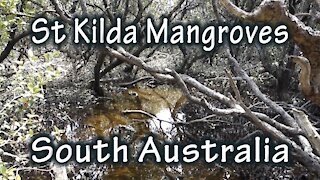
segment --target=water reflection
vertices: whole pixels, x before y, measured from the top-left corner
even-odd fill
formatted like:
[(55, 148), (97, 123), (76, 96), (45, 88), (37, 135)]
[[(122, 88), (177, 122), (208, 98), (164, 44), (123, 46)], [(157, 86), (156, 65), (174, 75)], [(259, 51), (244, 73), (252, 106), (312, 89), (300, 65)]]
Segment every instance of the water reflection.
[[(142, 87), (135, 87), (119, 93), (114, 93), (109, 100), (95, 105), (91, 108), (85, 110), (87, 115), (83, 118), (82, 124), (77, 130), (75, 136), (80, 140), (90, 139), (96, 136), (109, 137), (114, 133), (120, 134), (130, 145), (132, 157), (136, 156), (142, 145), (141, 139), (152, 132), (157, 135), (157, 139), (161, 141), (179, 140), (179, 134), (182, 128), (176, 129), (175, 122), (180, 121), (185, 121), (185, 115), (181, 110), (186, 101), (186, 99), (180, 90), (169, 86), (161, 86), (156, 88)], [(139, 164), (133, 161), (126, 165), (108, 165), (104, 173), (103, 179), (113, 179), (117, 180), (134, 179), (232, 179), (236, 176), (234, 172), (226, 167), (222, 168), (216, 165), (211, 165), (212, 167), (202, 163), (197, 163), (189, 165), (185, 164), (168, 165), (162, 164), (156, 164), (152, 162)]]
[[(136, 156), (138, 149), (141, 149), (141, 142), (139, 140), (152, 132), (160, 136), (156, 138), (163, 140), (170, 140), (176, 138), (181, 129), (177, 129), (173, 124), (177, 121), (185, 121), (185, 114), (180, 110), (187, 100), (179, 90), (168, 86), (161, 86), (156, 88), (141, 87), (137, 87), (129, 89), (120, 93), (115, 93), (111, 96), (111, 100), (95, 105), (91, 108), (84, 110), (85, 116), (80, 126), (76, 130), (75, 139), (87, 140), (96, 136), (109, 137), (113, 133), (117, 133), (129, 143), (133, 158)], [(233, 179), (241, 179), (241, 174), (232, 168), (224, 167), (214, 164), (210, 166), (204, 163), (186, 164), (178, 164), (174, 166), (162, 164), (148, 163), (138, 164), (132, 162), (124, 166), (119, 165), (107, 164), (107, 168), (103, 173), (103, 179), (170, 179)], [(182, 134), (186, 134), (185, 130)]]
[[(99, 136), (109, 136), (112, 129), (121, 125), (133, 127), (138, 135), (142, 133), (136, 131), (141, 131), (145, 134), (150, 132), (155, 133), (162, 133), (168, 138), (170, 138), (176, 134), (176, 130), (174, 126), (175, 117), (179, 117), (180, 122), (184, 114), (178, 111), (185, 101), (185, 98), (179, 90), (168, 86), (162, 86), (157, 88), (137, 87), (129, 89), (121, 93), (117, 93), (113, 95), (112, 100), (96, 105), (92, 110), (92, 114), (85, 118), (84, 123), (92, 128), (93, 132), (94, 133)], [(141, 129), (141, 122), (145, 123), (144, 129)]]

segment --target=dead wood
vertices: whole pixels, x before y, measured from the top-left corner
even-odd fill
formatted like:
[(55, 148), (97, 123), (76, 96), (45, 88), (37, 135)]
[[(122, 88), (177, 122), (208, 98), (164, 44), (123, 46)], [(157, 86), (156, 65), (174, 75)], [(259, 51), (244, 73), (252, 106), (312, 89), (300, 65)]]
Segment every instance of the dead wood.
[[(220, 0), (220, 3), (226, 8), (228, 12), (246, 22), (258, 22), (267, 23), (271, 24), (276, 25), (281, 23), (286, 25), (293, 41), (298, 45), (302, 52), (304, 57), (309, 61), (310, 65), (310, 75), (308, 75), (310, 79), (310, 87), (302, 87), (302, 91), (304, 95), (314, 103), (320, 106), (320, 93), (316, 90), (319, 89), (320, 79), (320, 32), (308, 27), (295, 16), (289, 13), (289, 12), (283, 1), (279, 0), (266, 0), (262, 2), (260, 6), (256, 8), (253, 12), (247, 12), (239, 8), (232, 3), (228, 0)], [(300, 81), (300, 84), (305, 85), (307, 84), (304, 82)]]

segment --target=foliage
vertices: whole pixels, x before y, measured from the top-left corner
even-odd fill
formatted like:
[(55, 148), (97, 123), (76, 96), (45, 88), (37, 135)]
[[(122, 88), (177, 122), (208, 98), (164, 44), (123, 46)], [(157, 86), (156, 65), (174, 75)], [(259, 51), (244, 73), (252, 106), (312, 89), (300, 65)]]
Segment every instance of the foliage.
[(55, 58), (59, 57), (59, 53), (58, 51), (46, 53), (40, 56), (34, 56), (32, 50), (29, 50), (29, 54), (28, 59), (24, 59), (19, 61), (15, 61), (11, 62), (9, 68), (2, 65), (0, 70), (2, 73), (9, 72), (13, 74), (10, 78), (1, 75), (1, 88), (4, 92), (1, 93), (8, 99), (4, 105), (3, 103), (0, 113), (0, 121), (2, 125), (0, 130), (4, 136), (0, 136), (0, 143), (2, 148), (11, 149), (15, 152), (13, 156), (15, 158), (15, 162), (6, 162), (0, 159), (1, 166), (0, 177), (11, 179), (13, 177), (18, 178), (14, 168), (17, 163), (26, 163), (26, 158), (22, 155), (26, 153), (20, 148), (26, 145), (35, 132), (39, 132), (43, 129), (39, 124), (43, 119), (43, 118), (38, 110), (45, 102), (45, 87), (47, 83), (59, 77), (63, 70), (57, 67), (53, 63)]
[[(49, 82), (61, 83), (59, 78), (65, 70), (56, 64), (56, 59), (60, 62), (64, 60), (70, 65), (78, 64), (70, 69), (71, 74), (78, 67), (83, 67), (90, 76), (83, 78), (81, 82), (92, 79), (93, 74), (97, 87), (91, 95), (98, 92), (100, 85), (100, 78), (104, 78), (107, 73), (112, 83), (114, 77), (126, 78), (137, 75), (149, 75), (148, 70), (141, 72), (141, 67), (131, 64), (135, 59), (128, 59), (126, 64), (118, 59), (105, 49), (85, 46), (74, 46), (67, 43), (59, 47), (46, 44), (40, 48), (34, 49), (27, 35), (30, 35), (29, 28), (32, 19), (40, 15), (49, 18), (69, 19), (64, 22), (69, 29), (71, 25), (70, 20), (74, 17), (78, 16), (104, 13), (108, 20), (107, 24), (111, 23), (115, 17), (121, 17), (128, 22), (134, 21), (143, 29), (145, 16), (153, 16), (156, 21), (162, 16), (168, 16), (171, 21), (203, 23), (213, 23), (220, 20), (230, 23), (240, 21), (231, 15), (214, 0), (140, 0), (136, 1), (122, 0), (79, 0), (70, 1), (66, 0), (0, 0), (0, 64), (0, 179), (20, 179), (19, 172), (24, 166), (28, 166), (27, 142), (35, 134), (44, 129), (44, 122), (52, 120), (46, 117), (44, 105), (49, 101), (47, 95)], [(180, 73), (174, 77), (182, 74), (191, 76), (203, 90), (214, 90), (206, 94), (194, 85), (186, 84), (191, 94), (199, 98), (201, 107), (204, 101), (208, 107), (204, 113), (189, 111), (190, 117), (209, 115), (207, 120), (218, 117), (209, 114), (211, 108), (220, 108), (224, 110), (231, 110), (239, 104), (223, 109), (236, 101), (221, 102), (211, 101), (213, 99), (220, 99), (225, 94), (230, 94), (229, 83), (218, 83), (220, 77), (225, 76), (223, 69), (233, 65), (225, 59), (223, 53), (217, 52), (204, 53), (196, 47), (191, 46), (157, 47), (149, 47), (142, 43), (136, 46), (124, 47), (125, 51), (138, 57), (142, 56), (141, 61), (145, 60), (148, 65), (153, 63), (159, 69), (165, 69), (166, 64)], [(294, 54), (287, 49), (296, 49), (290, 43), (287, 48), (253, 46), (249, 47), (245, 44), (239, 47), (232, 47), (232, 54), (237, 59), (242, 60), (241, 64), (250, 75), (250, 79), (260, 81), (259, 88), (266, 88), (267, 96), (274, 100), (288, 94), (288, 98), (280, 99), (292, 106), (302, 106), (292, 103), (292, 97), (299, 98), (298, 91), (291, 87), (292, 78), (290, 72), (294, 72), (294, 66), (283, 58), (288, 54)], [(243, 88), (241, 92), (246, 104), (251, 104), (251, 110), (270, 118), (272, 122), (281, 120), (281, 115), (277, 114), (278, 111), (268, 107), (260, 99), (251, 94), (250, 90)], [(316, 18), (310, 18), (314, 14), (305, 15), (307, 11), (313, 13), (315, 6), (303, 1), (289, 0), (287, 4), (295, 4), (294, 9), (302, 13), (300, 19), (312, 27), (316, 27)], [(235, 2), (237, 7), (249, 11), (258, 6), (261, 1), (240, 0)], [(206, 122), (211, 126), (205, 127), (192, 127), (194, 130), (204, 132), (208, 130), (212, 135), (218, 131), (214, 128), (220, 124)], [(63, 131), (53, 124), (49, 131), (60, 140)], [(62, 119), (76, 124), (73, 118), (66, 118), (69, 112), (57, 112), (57, 116)], [(56, 108), (60, 110), (60, 106), (69, 106), (65, 103), (55, 100), (59, 104)], [(74, 95), (77, 107), (82, 97)], [(216, 91), (223, 92), (217, 97), (211, 97), (207, 94), (215, 95)], [(68, 93), (73, 95), (73, 90), (68, 83)], [(237, 85), (248, 86), (242, 81), (238, 81)], [(244, 114), (231, 115), (236, 119)], [(268, 83), (266, 79), (273, 79), (275, 83)], [(246, 117), (246, 122), (241, 124), (251, 124)], [(10, 52), (3, 58), (1, 57), (5, 52)], [(124, 74), (122, 69), (132, 74)], [(69, 131), (73, 131), (70, 125), (68, 124)], [(23, 33), (28, 34), (17, 39)], [(198, 106), (192, 103), (192, 109)], [(152, 86), (157, 86), (158, 79)], [(111, 45), (109, 49), (116, 51)], [(13, 47), (8, 46), (14, 41)], [(112, 69), (114, 72), (118, 76), (113, 76)], [(313, 113), (314, 118), (319, 115)], [(226, 95), (222, 100), (228, 99)], [(121, 55), (120, 50), (116, 55)], [(66, 97), (59, 94), (60, 98)], [(165, 78), (169, 76), (167, 71)], [(75, 88), (80, 87), (76, 83)], [(224, 119), (224, 115), (218, 118)], [(61, 127), (67, 127), (64, 123)], [(171, 76), (175, 75), (173, 70)], [(62, 77), (67, 81), (67, 77)], [(182, 84), (187, 81), (182, 80)], [(221, 86), (221, 90), (216, 87)]]

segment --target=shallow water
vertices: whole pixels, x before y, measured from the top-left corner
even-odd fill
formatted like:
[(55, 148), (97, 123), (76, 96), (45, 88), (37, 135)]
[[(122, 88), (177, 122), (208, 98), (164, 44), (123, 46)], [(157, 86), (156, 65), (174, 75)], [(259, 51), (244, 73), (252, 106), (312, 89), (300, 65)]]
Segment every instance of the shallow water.
[[(95, 104), (91, 107), (82, 110), (83, 116), (79, 119), (83, 119), (76, 126), (70, 127), (66, 134), (69, 140), (75, 141), (84, 140), (89, 140), (98, 136), (105, 138), (111, 137), (114, 134), (118, 134), (121, 138), (129, 143), (133, 158), (137, 155), (138, 151), (142, 144), (141, 139), (153, 132), (160, 141), (180, 141), (179, 135), (187, 133), (174, 125), (178, 122), (185, 122), (185, 112), (181, 111), (186, 102), (186, 99), (180, 90), (169, 86), (158, 86), (157, 88), (141, 87), (134, 87), (121, 92), (111, 94), (109, 100)], [(201, 162), (188, 165), (184, 164), (169, 165), (152, 163), (145, 163), (139, 164), (134, 161), (124, 165), (117, 165), (107, 164), (103, 175), (103, 179), (201, 179), (240, 179), (242, 171), (239, 168), (225, 167), (215, 164), (209, 165)], [(250, 174), (252, 173), (248, 170), (243, 170)], [(259, 177), (259, 174), (252, 177)], [(256, 168), (253, 166), (248, 168)]]
[[(134, 149), (133, 156), (137, 153), (136, 151), (142, 145), (140, 140), (151, 133), (156, 135), (161, 139), (167, 141), (176, 140), (177, 130), (174, 124), (176, 122), (185, 122), (185, 116), (181, 109), (186, 100), (181, 91), (175, 88), (168, 86), (160, 86), (156, 88), (142, 87), (134, 87), (120, 93), (114, 93), (110, 100), (97, 104), (90, 108), (84, 110), (87, 114), (83, 119), (80, 128), (75, 129), (74, 140), (95, 138), (95, 136), (108, 137), (115, 133), (126, 139), (130, 142), (131, 149)], [(191, 167), (196, 169), (201, 174), (195, 173), (196, 177), (212, 174), (212, 169), (206, 168), (199, 171), (200, 165), (186, 166), (177, 165), (173, 166), (150, 163), (137, 164), (133, 162), (127, 165), (109, 165), (103, 179), (163, 179), (167, 177), (173, 178), (178, 177), (190, 171)], [(189, 174), (189, 178), (194, 179), (193, 175)], [(209, 174), (203, 171), (210, 172)]]
[(176, 121), (184, 121), (184, 114), (179, 110), (185, 101), (185, 98), (179, 90), (171, 87), (164, 86), (158, 88), (138, 87), (132, 88), (120, 93), (116, 93), (112, 95), (111, 100), (98, 104), (87, 110), (89, 113), (83, 120), (83, 124), (89, 126), (90, 132), (81, 130), (81, 132), (87, 133), (104, 137), (106, 136), (110, 136), (113, 129), (120, 126), (133, 129), (138, 134), (161, 133), (169, 138), (175, 135), (176, 130), (173, 124)]

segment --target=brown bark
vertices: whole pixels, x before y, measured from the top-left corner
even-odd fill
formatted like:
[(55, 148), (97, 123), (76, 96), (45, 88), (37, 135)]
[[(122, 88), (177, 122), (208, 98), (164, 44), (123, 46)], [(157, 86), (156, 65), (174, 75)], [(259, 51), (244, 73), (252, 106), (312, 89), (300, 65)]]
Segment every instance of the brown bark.
[(316, 129), (312, 124), (308, 118), (308, 116), (302, 111), (300, 111), (294, 108), (293, 111), (292, 111), (300, 127), (305, 134), (307, 138), (310, 142), (315, 152), (315, 154), (320, 155), (320, 136)]
[[(221, 4), (228, 10), (228, 12), (241, 19), (244, 21), (255, 22), (263, 22), (275, 24), (282, 23), (287, 24), (289, 32), (294, 41), (300, 48), (302, 52), (304, 57), (309, 61), (310, 65), (310, 77), (308, 77), (310, 80), (310, 85), (311, 87), (304, 89), (306, 91), (302, 91), (306, 97), (319, 106), (320, 106), (320, 93), (317, 91), (319, 87), (320, 82), (320, 32), (314, 30), (309, 27), (305, 26), (295, 15), (290, 14), (283, 1), (277, 0), (269, 1), (271, 0), (266, 0), (261, 3), (261, 5), (252, 12), (247, 12), (237, 7), (228, 0), (220, 0)], [(301, 82), (300, 80), (300, 84), (306, 85), (306, 82)], [(302, 70), (305, 68), (301, 66)]]
[(292, 56), (294, 62), (300, 66), (301, 68), (300, 76), (299, 79), (300, 85), (300, 89), (306, 96), (310, 96), (311, 95), (313, 90), (312, 91), (311, 82), (311, 67), (309, 62), (307, 58), (296, 56)]

